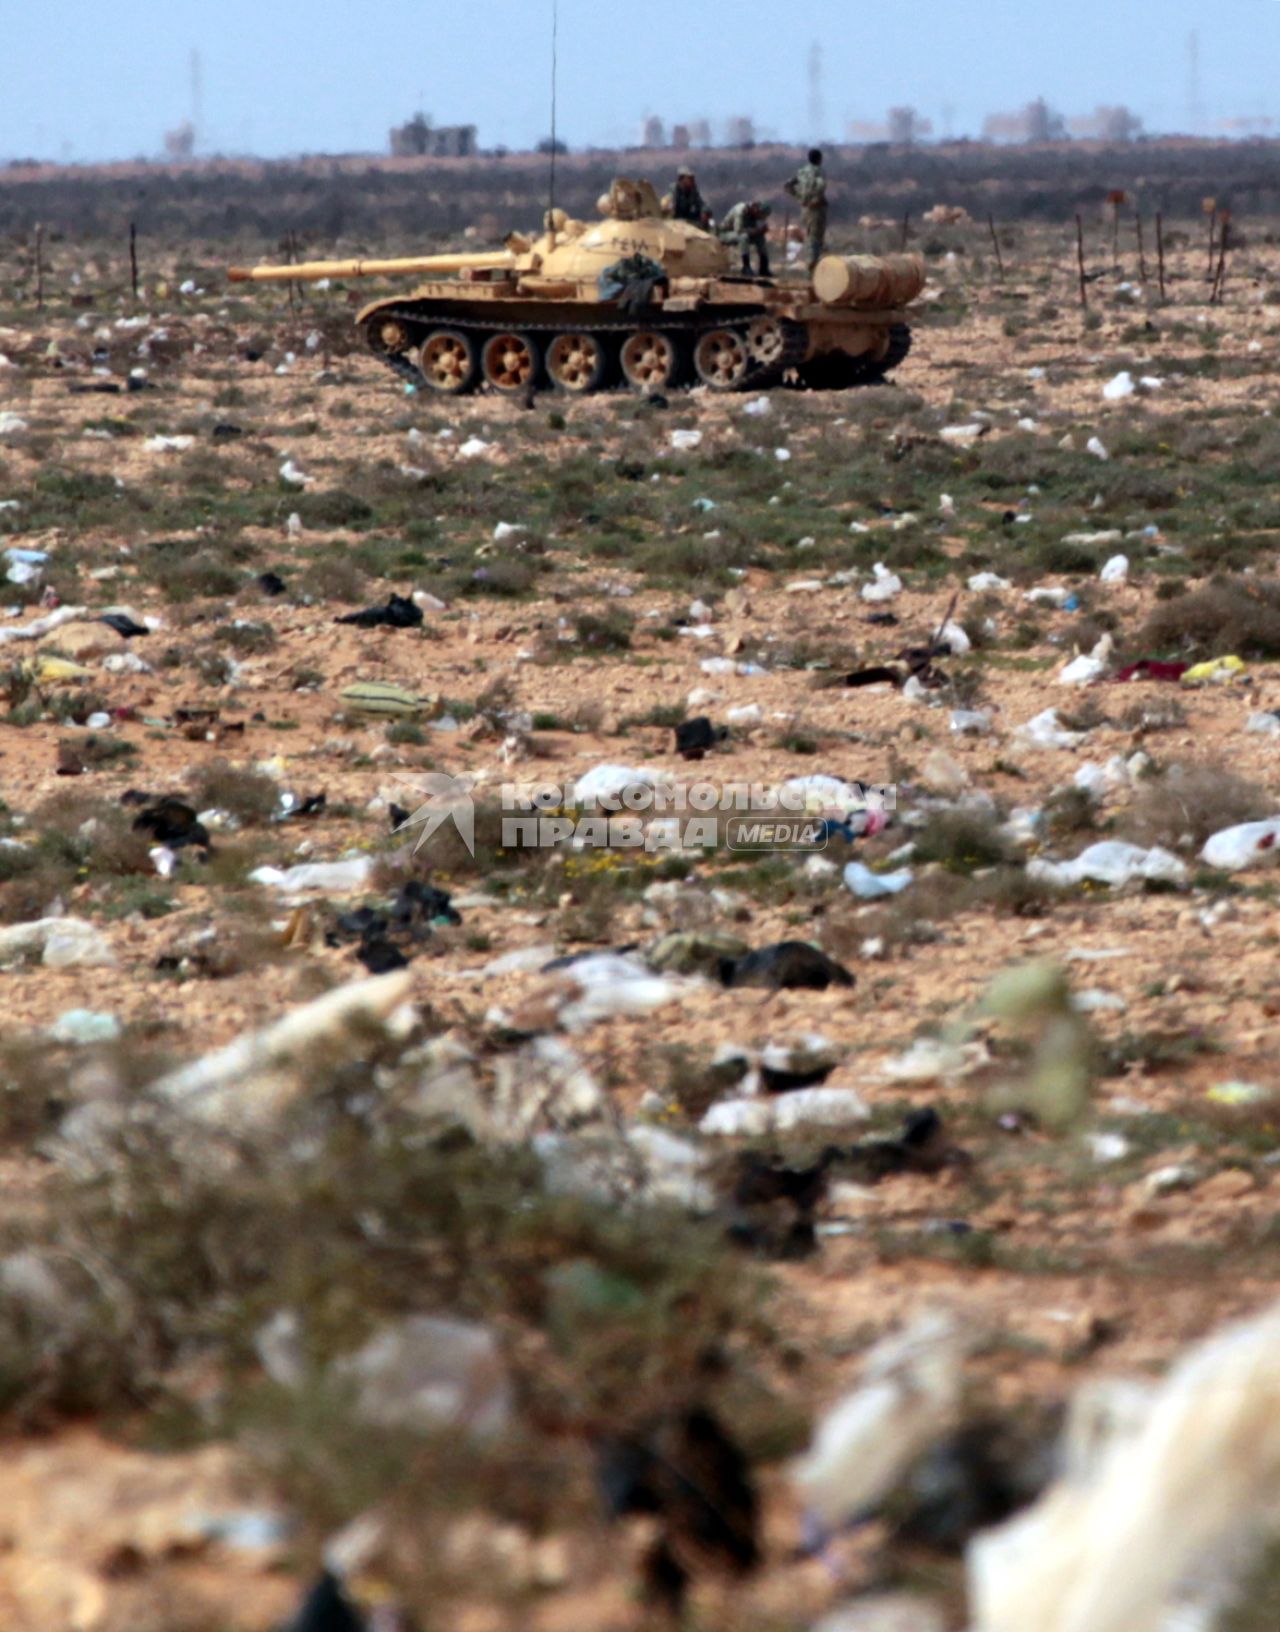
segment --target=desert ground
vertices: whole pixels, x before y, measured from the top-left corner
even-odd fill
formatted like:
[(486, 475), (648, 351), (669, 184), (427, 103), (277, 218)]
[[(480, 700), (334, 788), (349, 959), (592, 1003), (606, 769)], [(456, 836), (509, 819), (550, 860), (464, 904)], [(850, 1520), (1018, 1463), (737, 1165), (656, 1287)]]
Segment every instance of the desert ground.
[[(1086, 209), (1086, 306), (1081, 303), (1073, 219), (1000, 224), (1000, 267), (986, 220), (907, 228), (930, 271), (909, 357), (886, 384), (853, 391), (435, 400), (361, 351), (350, 318), (368, 288), (232, 289), (215, 243), (147, 239), (135, 298), (120, 232), (46, 237), (13, 231), (0, 254), (0, 542), (9, 575), (0, 634), (0, 1175), (0, 1618), (11, 1631), (252, 1632), (286, 1623), (327, 1557), (371, 1624), (472, 1631), (684, 1625), (727, 1632), (954, 1632), (973, 1623), (964, 1547), (1046, 1486), (1067, 1402), (1098, 1378), (1157, 1379), (1207, 1333), (1266, 1310), (1278, 1294), (1276, 879), (1270, 838), (1203, 852), (1216, 834), (1280, 812), (1279, 252), (1269, 220), (1237, 219), (1216, 299), (1203, 215), (1167, 217), (1164, 297), (1149, 214), (1141, 267), (1131, 210)], [(503, 784), (576, 785), (602, 766), (621, 784), (777, 786), (805, 776), (895, 788), (888, 825), (805, 852), (511, 846), (501, 828)], [(818, 1524), (796, 1465), (825, 1411), (857, 1385), (871, 1347), (925, 1316), (945, 1322), (946, 1403), (927, 1434), (886, 1425), (901, 1452), (862, 1509)], [(838, 965), (824, 989), (723, 980), (720, 960), (804, 942)], [(447, 824), (418, 846), (394, 821), (442, 771), (474, 792), (475, 856)], [(1254, 1632), (1276, 1625), (1280, 1567), (1252, 1554), (1217, 1625)], [(1134, 845), (1135, 876), (1086, 876), (1061, 867), (1105, 841)], [(702, 715), (728, 730), (697, 763), (676, 755), (675, 726)], [(335, 622), (397, 595), (423, 614), (406, 628)], [(835, 248), (898, 248), (900, 230), (836, 221)], [(422, 1317), (463, 1323), (474, 1349), (459, 1383), (440, 1332)], [(859, 669), (924, 665), (924, 683), (848, 685)], [(867, 900), (845, 878), (849, 862), (909, 883)], [(396, 714), (366, 712), (365, 682), (401, 688)], [(362, 980), (311, 1026), (268, 1030)], [(812, 805), (843, 818), (842, 793), (817, 783)], [(1159, 668), (1234, 658), (1203, 679)], [(237, 258), (278, 248), (241, 230)]]

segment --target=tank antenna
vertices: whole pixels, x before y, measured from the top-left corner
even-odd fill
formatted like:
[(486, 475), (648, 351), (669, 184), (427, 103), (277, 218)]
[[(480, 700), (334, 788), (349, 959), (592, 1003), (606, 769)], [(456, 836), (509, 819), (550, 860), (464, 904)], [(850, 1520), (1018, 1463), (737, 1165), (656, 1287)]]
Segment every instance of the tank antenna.
[(558, 0), (552, 0), (551, 77), (551, 118), (549, 168), (549, 200), (547, 225), (551, 247), (555, 246), (555, 228), (554, 224), (557, 141), (557, 62), (558, 40)]

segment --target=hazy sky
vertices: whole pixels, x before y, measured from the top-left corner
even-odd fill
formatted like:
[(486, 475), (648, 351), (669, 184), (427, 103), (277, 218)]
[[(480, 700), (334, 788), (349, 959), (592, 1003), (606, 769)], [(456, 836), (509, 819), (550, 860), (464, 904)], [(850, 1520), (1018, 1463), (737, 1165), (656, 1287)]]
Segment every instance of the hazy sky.
[[(1206, 117), (1280, 115), (1280, 0), (893, 0), (818, 0), (801, 10), (786, 0), (560, 0), (560, 133), (573, 145), (634, 142), (645, 113), (673, 120), (751, 115), (762, 132), (796, 140), (841, 135), (849, 119), (879, 120), (891, 104), (913, 103), (941, 129), (976, 134), (987, 112), (1012, 110), (1040, 94), (1067, 114), (1089, 113), (1099, 103), (1127, 102), (1156, 130), (1189, 128), (1189, 35), (1199, 33), (1201, 96)], [(200, 52), (202, 92), (199, 150), (264, 153), (382, 151), (388, 128), (422, 106), (438, 123), (475, 122), (483, 145), (527, 146), (548, 131), (551, 0), (366, 0), (360, 6), (307, 0), (0, 0), (0, 159), (29, 156), (83, 160), (156, 154), (164, 132), (193, 113), (191, 52)], [(824, 131), (810, 129), (809, 53), (815, 41), (822, 47)]]

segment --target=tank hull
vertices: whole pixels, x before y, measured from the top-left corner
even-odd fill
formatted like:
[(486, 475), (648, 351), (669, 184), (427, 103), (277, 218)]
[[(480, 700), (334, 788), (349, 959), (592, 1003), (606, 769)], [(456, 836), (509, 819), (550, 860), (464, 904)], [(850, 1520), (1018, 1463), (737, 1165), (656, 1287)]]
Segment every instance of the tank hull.
[[(662, 388), (700, 382), (719, 390), (753, 390), (786, 384), (837, 389), (878, 382), (905, 357), (910, 341), (907, 309), (894, 305), (833, 304), (815, 300), (808, 283), (747, 279), (673, 280), (665, 296), (638, 310), (623, 310), (617, 302), (601, 300), (594, 282), (496, 277), (484, 282), (431, 281), (401, 296), (370, 302), (355, 319), (373, 352), (411, 383), (455, 395), (493, 381), (482, 365), (465, 376), (432, 374), (433, 338), (443, 333), (464, 336), (479, 359), (492, 337), (509, 333), (527, 345), (530, 363), (521, 387), (575, 389), (575, 383), (560, 376), (555, 362), (578, 337), (590, 337), (600, 352), (601, 366), (588, 388), (595, 391), (613, 385)], [(672, 343), (670, 375), (638, 380), (629, 372), (623, 355), (629, 341), (648, 333), (667, 337)], [(727, 366), (722, 355), (736, 343), (744, 359), (735, 367)], [(708, 367), (704, 342), (722, 354), (720, 367)]]

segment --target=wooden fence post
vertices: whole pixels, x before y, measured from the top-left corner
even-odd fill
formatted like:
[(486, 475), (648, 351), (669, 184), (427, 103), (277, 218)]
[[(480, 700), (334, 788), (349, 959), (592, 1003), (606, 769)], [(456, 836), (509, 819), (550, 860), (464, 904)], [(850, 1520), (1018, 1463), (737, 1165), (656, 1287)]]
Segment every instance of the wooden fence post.
[(988, 220), (989, 228), (997, 263), (999, 278), (1003, 282), (1005, 274), (1000, 245), (994, 223), (993, 216), (989, 213)]

